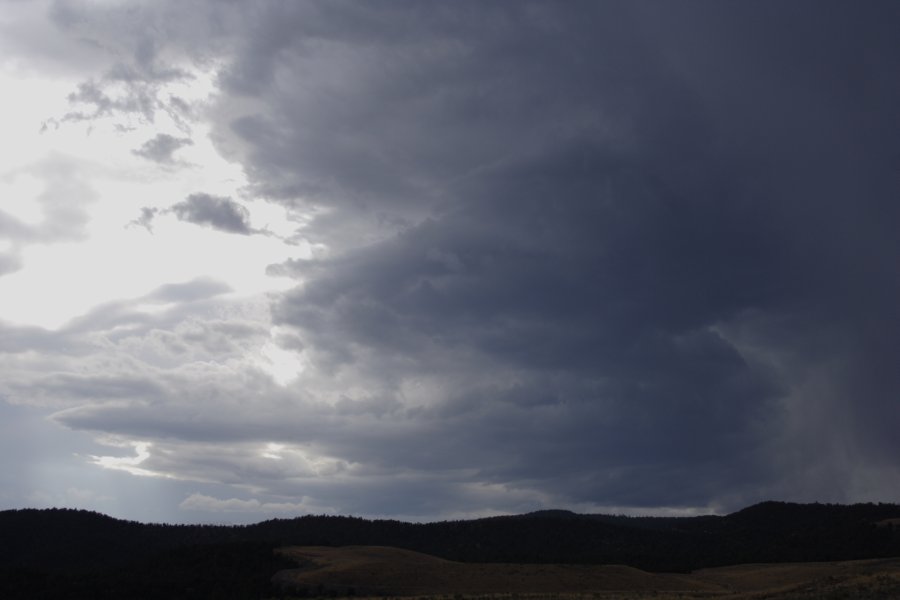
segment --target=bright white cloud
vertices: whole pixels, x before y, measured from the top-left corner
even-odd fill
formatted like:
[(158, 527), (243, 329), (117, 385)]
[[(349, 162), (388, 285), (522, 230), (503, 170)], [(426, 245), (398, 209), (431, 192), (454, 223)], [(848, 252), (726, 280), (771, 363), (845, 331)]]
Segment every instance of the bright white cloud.
[[(7, 63), (0, 70), (0, 82), (10, 109), (0, 113), (0, 125), (10, 143), (0, 144), (0, 162), (6, 170), (0, 174), (0, 210), (23, 224), (16, 257), (23, 267), (0, 278), (0, 314), (7, 322), (54, 328), (104, 302), (139, 296), (163, 284), (206, 276), (226, 281), (239, 297), (284, 289), (291, 283), (265, 274), (265, 267), (290, 255), (303, 258), (303, 250), (274, 236), (255, 236), (239, 242), (169, 217), (161, 217), (153, 233), (126, 228), (146, 206), (164, 210), (194, 193), (239, 195), (246, 182), (240, 165), (224, 160), (210, 141), (209, 126), (200, 119), (215, 92), (215, 70), (185, 66), (184, 76), (167, 81), (148, 80), (146, 94), (163, 108), (174, 102), (188, 112), (156, 109), (151, 122), (144, 113), (112, 110), (88, 121), (66, 120), (66, 115), (77, 109), (66, 102), (78, 79), (44, 79), (36, 72), (24, 77)], [(190, 136), (179, 151), (182, 164), (176, 176), (167, 165), (151, 164), (131, 151), (155, 136), (170, 132), (183, 137), (187, 128)], [(80, 236), (63, 244), (48, 226), (57, 227), (54, 212), (62, 205), (85, 216)], [(290, 236), (292, 230), (283, 226), (284, 209), (270, 209), (262, 202), (248, 202), (250, 223)], [(107, 95), (113, 103), (126, 100), (136, 82), (97, 79), (98, 94)], [(53, 164), (70, 165), (73, 174), (60, 181)], [(76, 182), (91, 196), (78, 198), (67, 181)]]
[(151, 455), (150, 450), (152, 444), (145, 442), (132, 442), (132, 446), (136, 455), (130, 457), (112, 456), (91, 456), (91, 459), (94, 464), (107, 469), (124, 471), (133, 475), (142, 476), (159, 476), (160, 474), (140, 467)]
[(258, 514), (279, 514), (295, 516), (313, 512), (320, 514), (324, 511), (304, 502), (261, 502), (254, 498), (246, 500), (235, 498), (221, 499), (194, 492), (178, 505), (180, 509), (186, 511), (195, 511), (221, 513), (244, 512)]
[(301, 355), (294, 351), (282, 348), (273, 342), (267, 342), (260, 350), (260, 359), (257, 363), (261, 369), (271, 374), (275, 381), (284, 386), (296, 380), (302, 373), (306, 364)]

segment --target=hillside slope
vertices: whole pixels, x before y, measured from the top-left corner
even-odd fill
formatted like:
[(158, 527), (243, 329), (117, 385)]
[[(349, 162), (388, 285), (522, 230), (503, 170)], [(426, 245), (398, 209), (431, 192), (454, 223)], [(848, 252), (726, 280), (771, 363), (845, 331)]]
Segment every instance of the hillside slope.
[(502, 563), (460, 563), (405, 550), (385, 547), (351, 546), (338, 548), (324, 547), (296, 547), (281, 549), (279, 553), (298, 562), (302, 567), (279, 572), (274, 578), (279, 587), (314, 595), (332, 594), (343, 595), (397, 596), (446, 595), (591, 593), (598, 591), (664, 591), (702, 593), (720, 593), (727, 590), (714, 582), (683, 575), (650, 573), (626, 566), (568, 565), (529, 565)]
[(273, 579), (277, 587), (286, 593), (304, 596), (443, 596), (528, 595), (561, 596), (575, 599), (586, 596), (627, 599), (648, 598), (721, 598), (725, 600), (761, 600), (765, 598), (799, 599), (900, 598), (900, 558), (860, 561), (735, 565), (701, 570), (681, 575), (652, 573), (625, 566), (486, 564), (455, 562), (396, 548), (351, 546), (347, 547), (296, 547), (280, 549), (279, 553), (296, 561), (301, 566), (279, 572)]

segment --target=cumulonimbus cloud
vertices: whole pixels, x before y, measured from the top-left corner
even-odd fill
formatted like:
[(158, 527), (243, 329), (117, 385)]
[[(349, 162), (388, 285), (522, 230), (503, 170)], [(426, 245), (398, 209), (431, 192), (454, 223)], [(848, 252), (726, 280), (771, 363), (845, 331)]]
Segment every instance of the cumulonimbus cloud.
[[(193, 493), (182, 509), (259, 511), (290, 497), (345, 513), (433, 515), (479, 510), (518, 511), (542, 506), (732, 508), (767, 497), (838, 501), (879, 499), (897, 492), (896, 340), (898, 184), (893, 166), (899, 143), (884, 125), (897, 119), (895, 13), (881, 5), (810, 4), (810, 11), (782, 11), (774, 5), (540, 3), (514, 4), (452, 3), (409, 12), (409, 4), (310, 3), (229, 6), (221, 16), (230, 29), (214, 46), (222, 51), (218, 94), (207, 112), (218, 149), (245, 168), (248, 194), (284, 205), (302, 235), (325, 249), (313, 258), (288, 257), (271, 272), (298, 278), (296, 288), (272, 296), (271, 315), (233, 332), (199, 309), (218, 295), (191, 303), (171, 291), (177, 308), (162, 316), (96, 315), (70, 336), (93, 344), (90, 359), (73, 357), (83, 372), (116, 366), (116, 379), (17, 375), (17, 397), (29, 389), (68, 403), (54, 418), (67, 427), (156, 443), (141, 468), (179, 476), (197, 489), (204, 483), (254, 490), (255, 495)], [(197, 225), (239, 235), (255, 234), (245, 207), (229, 197), (198, 193), (158, 212), (148, 208), (136, 222), (148, 228), (162, 211)], [(300, 367), (292, 384), (279, 386), (249, 357), (266, 343), (287, 339)], [(77, 396), (92, 386), (127, 397), (85, 403)], [(295, 462), (263, 456), (270, 443), (294, 450)], [(39, 332), (16, 330), (23, 343), (47, 343)], [(135, 385), (149, 377), (159, 388)]]

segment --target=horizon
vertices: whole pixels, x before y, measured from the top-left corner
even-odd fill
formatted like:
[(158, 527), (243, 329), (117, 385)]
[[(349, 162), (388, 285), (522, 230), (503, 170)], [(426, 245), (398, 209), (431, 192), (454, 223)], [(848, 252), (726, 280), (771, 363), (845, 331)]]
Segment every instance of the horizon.
[(644, 519), (689, 519), (707, 517), (728, 517), (755, 508), (766, 505), (782, 505), (798, 507), (837, 507), (850, 508), (862, 506), (894, 506), (900, 508), (900, 503), (871, 501), (847, 504), (843, 503), (811, 502), (791, 502), (779, 500), (763, 500), (727, 513), (705, 513), (689, 515), (657, 514), (599, 513), (579, 513), (566, 509), (546, 508), (524, 513), (498, 514), (457, 519), (423, 520), (406, 520), (401, 518), (380, 516), (366, 517), (350, 514), (315, 514), (311, 513), (285, 516), (278, 516), (250, 522), (227, 522), (223, 521), (179, 522), (141, 521), (118, 517), (94, 510), (74, 507), (25, 507), (0, 509), (0, 513), (7, 512), (37, 512), (48, 511), (83, 512), (119, 521), (142, 525), (247, 527), (271, 521), (289, 521), (306, 518), (342, 518), (375, 522), (383, 521), (414, 525), (422, 525), (482, 520), (489, 519), (540, 516), (544, 513), (565, 513), (577, 517), (604, 517)]
[(578, 513), (725, 514), (775, 496), (791, 502), (900, 502), (900, 277), (900, 177), (899, 3), (800, 0), (794, 3), (625, 1), (440, 2), (137, 0), (0, 0), (0, 85), (4, 92), (0, 152), (0, 507), (77, 507), (140, 522), (258, 521), (292, 514), (343, 514), (434, 522), (558, 508)]

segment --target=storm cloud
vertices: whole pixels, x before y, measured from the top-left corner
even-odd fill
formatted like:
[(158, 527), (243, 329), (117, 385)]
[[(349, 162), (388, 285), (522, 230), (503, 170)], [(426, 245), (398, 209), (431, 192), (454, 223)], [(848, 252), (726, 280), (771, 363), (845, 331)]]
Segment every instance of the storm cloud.
[[(491, 4), (474, 17), (464, 9), (430, 13), (411, 27), (392, 26), (395, 16), (359, 9), (353, 16), (372, 20), (364, 33), (325, 30), (305, 54), (277, 54), (282, 79), (308, 82), (288, 91), (257, 79), (250, 84), (274, 111), (231, 121), (261, 192), (294, 203), (299, 198), (381, 224), (382, 238), (297, 270), (304, 284), (275, 306), (275, 322), (299, 328), (327, 369), (377, 363), (375, 380), (417, 405), (405, 390), (414, 382), (433, 377), (431, 408), (464, 420), (441, 428), (450, 446), (435, 454), (456, 467), (479, 463), (482, 477), (511, 484), (533, 476), (574, 501), (641, 505), (703, 503), (725, 488), (745, 501), (781, 493), (847, 498), (856, 467), (812, 492), (782, 487), (784, 461), (831, 462), (832, 452), (850, 453), (866, 464), (882, 464), (897, 448), (879, 422), (897, 424), (890, 405), (897, 381), (876, 357), (899, 356), (895, 337), (868, 324), (872, 320), (895, 323), (897, 245), (888, 223), (896, 222), (896, 179), (883, 157), (897, 154), (897, 142), (873, 121), (872, 110), (895, 123), (897, 87), (888, 74), (897, 57), (886, 22), (897, 13), (881, 4), (860, 10), (829, 4), (843, 19), (810, 4), (802, 11), (757, 7), (583, 5), (507, 7)], [(828, 377), (828, 396), (810, 397), (806, 389), (827, 364), (842, 365)], [(287, 48), (303, 39), (273, 21), (269, 38)], [(843, 424), (839, 451), (819, 420)], [(876, 430), (884, 431), (883, 445), (862, 442)], [(751, 23), (768, 22), (765, 46)], [(386, 217), (396, 217), (401, 232), (384, 232)], [(336, 64), (349, 76), (335, 80), (328, 70)], [(338, 103), (315, 102), (319, 94), (341, 97)], [(863, 399), (850, 391), (867, 380)], [(353, 130), (352, 146), (337, 132)], [(504, 441), (506, 427), (520, 435)], [(791, 451), (792, 439), (809, 446)], [(377, 80), (365, 76), (378, 63)]]
[[(163, 98), (162, 84), (185, 76), (163, 59), (168, 42), (199, 63), (217, 55), (216, 93), (204, 111), (217, 151), (244, 169), (244, 196), (280, 206), (308, 253), (286, 255), (267, 272), (295, 280), (290, 289), (268, 293), (265, 308), (225, 297), (228, 287), (206, 278), (162, 289), (85, 317), (56, 333), (18, 328), (11, 345), (48, 345), (59, 335), (86, 344), (48, 362), (23, 354), (15, 375), (0, 390), (9, 401), (53, 406), (52, 422), (117, 441), (126, 456), (94, 464), (130, 467), (132, 449), (142, 471), (179, 481), (181, 510), (257, 514), (309, 511), (433, 518), (561, 507), (638, 512), (730, 510), (764, 499), (837, 501), (896, 500), (900, 487), (898, 308), (900, 111), (899, 8), (893, 3), (463, 2), (448, 3), (280, 2), (191, 7), (198, 37), (158, 16), (171, 39), (146, 41), (127, 78)], [(147, 227), (165, 210), (196, 225), (242, 236), (255, 234), (248, 207), (227, 196), (197, 192), (157, 213), (149, 209), (136, 222)], [(109, 102), (88, 83), (71, 98), (100, 112), (145, 110)], [(183, 140), (156, 136), (136, 152), (158, 162), (170, 161)], [(129, 307), (147, 303), (165, 307), (147, 314)], [(274, 377), (283, 360), (290, 377)]]

